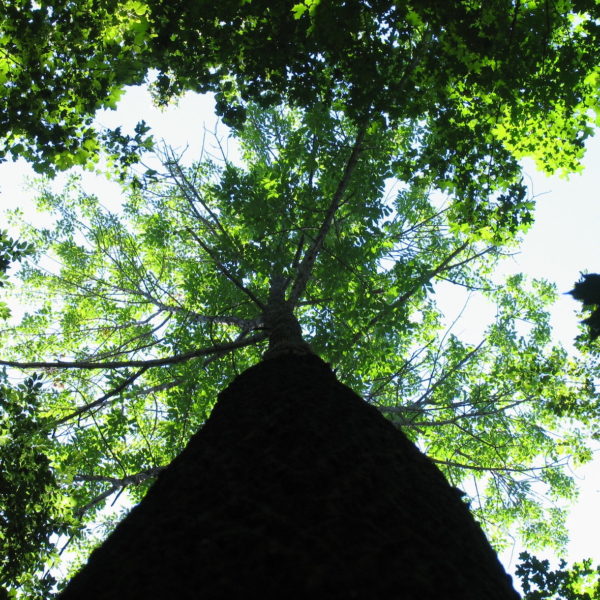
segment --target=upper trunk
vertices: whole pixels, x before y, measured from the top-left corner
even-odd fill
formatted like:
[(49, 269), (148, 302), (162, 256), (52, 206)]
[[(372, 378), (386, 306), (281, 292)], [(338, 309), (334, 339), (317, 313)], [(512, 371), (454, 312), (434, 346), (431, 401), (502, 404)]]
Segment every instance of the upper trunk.
[(406, 437), (350, 389), (337, 381), (329, 367), (315, 355), (285, 355), (260, 363), (238, 376), (222, 394), (209, 420), (159, 478), (143, 500), (92, 555), (87, 566), (73, 579), (60, 599), (112, 600), (278, 598), (284, 597), (431, 600), (454, 598), (465, 600), (514, 600), (518, 598), (495, 554), (463, 502), (434, 465)]
[(269, 346), (264, 355), (264, 359), (271, 359), (283, 354), (305, 354), (311, 352), (310, 346), (303, 339), (301, 326), (294, 314), (292, 305), (285, 299), (286, 279), (280, 275), (276, 275), (271, 278), (269, 298), (263, 314), (264, 325), (269, 335)]

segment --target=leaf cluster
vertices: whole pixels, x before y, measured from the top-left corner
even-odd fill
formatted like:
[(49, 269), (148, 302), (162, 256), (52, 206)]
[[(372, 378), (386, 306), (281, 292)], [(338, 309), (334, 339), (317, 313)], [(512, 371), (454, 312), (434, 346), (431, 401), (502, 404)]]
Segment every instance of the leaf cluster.
[(591, 340), (594, 340), (600, 336), (600, 275), (593, 273), (591, 274), (583, 274), (581, 280), (575, 283), (574, 289), (569, 292), (575, 299), (582, 302), (584, 308), (590, 308), (595, 307), (590, 316), (583, 320), (583, 323), (588, 326)]
[[(6, 280), (6, 273), (10, 267), (11, 263), (20, 261), (25, 257), (31, 254), (33, 250), (32, 246), (26, 242), (18, 241), (8, 236), (6, 231), (0, 229), (0, 288), (4, 287)], [(8, 306), (5, 302), (0, 300), (0, 319), (7, 319), (10, 315), (10, 310)]]

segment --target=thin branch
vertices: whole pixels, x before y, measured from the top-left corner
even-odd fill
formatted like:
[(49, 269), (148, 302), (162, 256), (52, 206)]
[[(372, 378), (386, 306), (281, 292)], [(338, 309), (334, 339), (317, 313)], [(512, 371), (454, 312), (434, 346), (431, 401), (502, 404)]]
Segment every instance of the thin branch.
[[(434, 340), (429, 340), (424, 346), (414, 350), (409, 358), (405, 360), (399, 369), (385, 376), (374, 379), (371, 383), (371, 389), (365, 397), (368, 402), (373, 403), (373, 399), (380, 395), (388, 384), (395, 379), (399, 379), (403, 374), (416, 369), (421, 365), (423, 361), (417, 364), (413, 364), (416, 359), (427, 350)], [(395, 409), (389, 412), (395, 412), (398, 408), (397, 412), (404, 412), (405, 407), (383, 407), (373, 404), (377, 409), (383, 412), (385, 409), (390, 408)], [(376, 388), (374, 386), (379, 383)]]
[(477, 465), (460, 463), (453, 461), (438, 459), (432, 457), (428, 457), (432, 462), (446, 466), (455, 467), (477, 471), (486, 472), (508, 472), (525, 473), (543, 470), (553, 468), (547, 465), (538, 467), (521, 467), (523, 468), (515, 467), (493, 466), (487, 467)]
[(222, 263), (215, 254), (212, 249), (209, 248), (195, 232), (188, 228), (185, 229), (205, 251), (211, 258), (219, 270), (237, 287), (245, 294), (264, 312), (265, 305), (232, 273)]
[(168, 390), (178, 386), (182, 384), (186, 380), (182, 377), (173, 380), (165, 383), (159, 384), (146, 388), (140, 390), (136, 392), (136, 396), (145, 396), (153, 394), (159, 392)]
[[(517, 406), (530, 401), (530, 397), (516, 401), (512, 403), (494, 410), (469, 412), (462, 414), (458, 414), (446, 420), (416, 422), (408, 420), (401, 423), (402, 427), (420, 428), (425, 427), (439, 427), (449, 425), (456, 425), (458, 421), (465, 419), (469, 419), (487, 416), (497, 415)], [(403, 414), (403, 410), (395, 410), (402, 407), (377, 407), (380, 412), (385, 413), (395, 413)]]
[(22, 68), (23, 68), (23, 65), (8, 52), (3, 48), (0, 48), (0, 52), (6, 59), (10, 61), (14, 64)]
[(81, 516), (91, 508), (100, 503), (117, 491), (122, 490), (129, 485), (136, 485), (148, 479), (157, 477), (166, 467), (160, 466), (146, 469), (136, 474), (127, 476), (120, 479), (107, 476), (86, 475), (82, 474), (74, 476), (74, 481), (93, 482), (106, 482), (111, 483), (111, 487), (107, 490), (94, 498), (89, 502), (76, 510), (76, 515)]
[(261, 332), (253, 337), (223, 344), (216, 344), (212, 347), (200, 349), (170, 357), (140, 360), (98, 362), (92, 361), (58, 361), (54, 362), (42, 361), (35, 361), (27, 362), (0, 360), (0, 366), (5, 366), (24, 369), (45, 369), (49, 368), (66, 369), (82, 369), (86, 370), (103, 369), (115, 369), (133, 367), (145, 367), (150, 368), (182, 363), (195, 358), (228, 351), (234, 349), (248, 346), (263, 340), (267, 337), (267, 333)]
[(381, 311), (371, 318), (365, 327), (354, 335), (349, 345), (352, 346), (370, 329), (381, 319), (386, 315), (392, 312), (407, 302), (420, 288), (424, 283), (431, 280), (442, 272), (454, 267), (448, 264), (469, 245), (469, 242), (464, 242), (448, 255), (434, 270), (430, 271), (420, 278), (416, 284), (392, 303), (383, 308)]
[(117, 288), (121, 291), (140, 296), (148, 300), (151, 304), (164, 311), (176, 314), (181, 314), (187, 317), (193, 322), (218, 323), (237, 326), (243, 328), (247, 328), (253, 324), (254, 320), (245, 319), (240, 317), (225, 315), (204, 315), (180, 306), (166, 304), (157, 299), (150, 293), (140, 289), (135, 290), (126, 288)]
[(165, 470), (166, 466), (160, 466), (156, 467), (152, 467), (135, 474), (120, 478), (101, 475), (91, 475), (79, 474), (74, 477), (74, 481), (95, 482), (106, 482), (110, 483), (114, 486), (120, 487), (124, 487), (128, 485), (136, 485), (148, 479), (157, 477), (161, 472)]
[(448, 270), (451, 270), (468, 263), (476, 259), (477, 258), (494, 251), (497, 248), (494, 246), (488, 246), (488, 247), (473, 255), (468, 257), (461, 261), (448, 266)]
[(484, 339), (472, 350), (468, 353), (465, 356), (449, 369), (443, 373), (441, 377), (432, 384), (428, 385), (428, 389), (411, 405), (414, 407), (418, 407), (425, 403), (425, 402), (430, 395), (452, 375), (464, 366), (483, 346), (486, 340)]
[[(127, 379), (121, 384), (93, 402), (81, 406), (67, 416), (60, 419), (49, 424), (52, 428), (65, 423), (73, 418), (77, 417), (93, 409), (101, 406), (105, 404), (110, 400), (115, 398), (149, 368), (143, 368), (137, 373)], [(171, 389), (185, 383), (185, 378), (180, 377), (169, 382), (149, 387), (135, 392), (135, 396), (143, 396)], [(205, 359), (201, 367), (204, 368), (232, 350), (230, 347), (227, 351), (217, 352)], [(242, 331), (237, 337), (235, 343), (246, 337), (249, 331)]]
[(75, 511), (75, 514), (80, 517), (91, 508), (100, 503), (117, 491), (122, 488), (117, 486), (113, 486), (107, 490), (94, 498), (83, 506), (79, 508)]
[(447, 337), (453, 329), (464, 313), (468, 305), (470, 298), (470, 294), (465, 301), (462, 308), (450, 326), (445, 331), (440, 341), (437, 349), (433, 356), (433, 361), (430, 369), (430, 373), (427, 382), (426, 391), (421, 398), (416, 401), (421, 402), (422, 398), (427, 396), (427, 392), (431, 389), (433, 379), (436, 372), (441, 353), (445, 350), (444, 343)]
[(120, 384), (99, 398), (87, 404), (81, 406), (67, 416), (61, 418), (53, 423), (53, 426), (58, 426), (80, 415), (104, 404), (110, 399), (118, 395), (134, 382), (150, 368), (149, 366), (144, 366), (135, 373), (126, 379)]
[[(162, 162), (189, 205), (196, 218), (205, 225), (216, 236), (215, 225), (223, 235), (234, 248), (236, 245), (222, 225), (217, 215), (204, 200), (193, 183), (189, 179), (179, 164), (179, 160), (174, 154), (172, 150), (165, 147), (163, 151), (167, 160)], [(208, 214), (211, 220), (208, 219), (201, 214), (194, 203), (194, 200), (200, 204)]]

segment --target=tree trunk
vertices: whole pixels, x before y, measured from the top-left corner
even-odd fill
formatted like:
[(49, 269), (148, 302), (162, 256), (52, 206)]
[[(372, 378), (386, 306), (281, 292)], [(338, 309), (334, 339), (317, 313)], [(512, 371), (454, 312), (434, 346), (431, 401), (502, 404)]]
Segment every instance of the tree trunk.
[(283, 354), (246, 370), (223, 391), (208, 421), (171, 465), (162, 473), (141, 503), (135, 507), (62, 593), (61, 600), (164, 600), (262, 598), (295, 598), (439, 600), (514, 600), (518, 597), (497, 558), (468, 509), (437, 468), (406, 437), (345, 385), (338, 382), (328, 365), (314, 355)]

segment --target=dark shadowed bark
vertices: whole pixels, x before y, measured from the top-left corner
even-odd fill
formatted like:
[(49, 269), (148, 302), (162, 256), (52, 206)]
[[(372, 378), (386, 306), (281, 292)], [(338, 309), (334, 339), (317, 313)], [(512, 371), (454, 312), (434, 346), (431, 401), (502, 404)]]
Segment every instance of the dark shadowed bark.
[(497, 557), (457, 493), (438, 470), (400, 431), (337, 379), (327, 364), (313, 354), (283, 354), (254, 366), (236, 378), (220, 396), (212, 415), (183, 451), (161, 475), (145, 497), (98, 550), (60, 596), (61, 600), (174, 599), (299, 598), (440, 600), (448, 597), (464, 600), (514, 600), (518, 598)]

